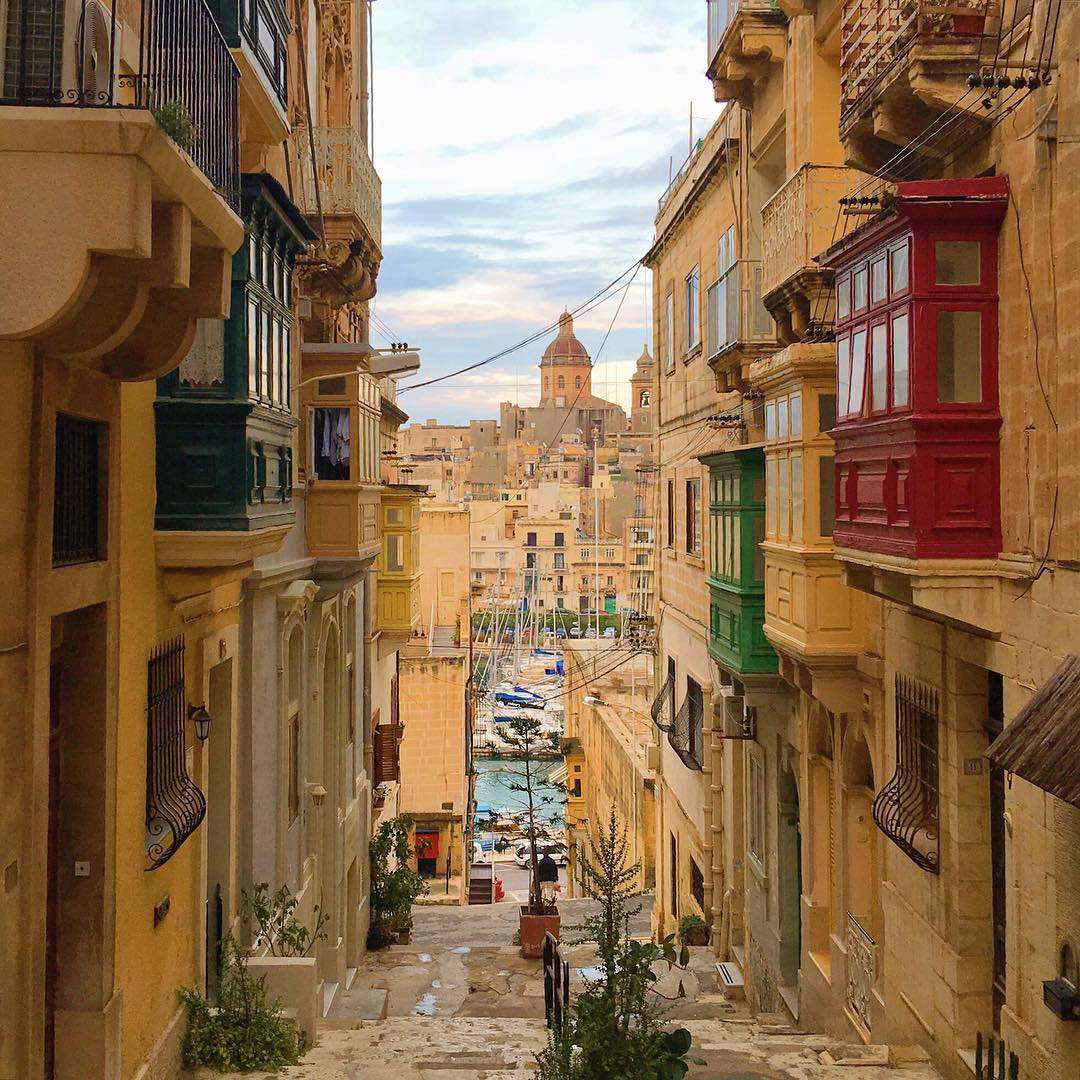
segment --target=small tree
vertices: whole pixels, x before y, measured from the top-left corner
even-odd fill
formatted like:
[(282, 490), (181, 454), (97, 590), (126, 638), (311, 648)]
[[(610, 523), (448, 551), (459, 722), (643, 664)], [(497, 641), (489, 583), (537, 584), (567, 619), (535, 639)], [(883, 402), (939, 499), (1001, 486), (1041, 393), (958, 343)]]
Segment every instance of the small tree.
[(561, 1031), (553, 1032), (548, 1045), (538, 1056), (537, 1080), (592, 1080), (601, 1076), (626, 1080), (681, 1080), (688, 1070), (687, 1055), (692, 1041), (686, 1029), (666, 1030), (662, 1005), (648, 993), (657, 976), (653, 969), (658, 961), (685, 966), (690, 960), (685, 946), (677, 956), (672, 934), (658, 943), (634, 941), (628, 926), (641, 907), (632, 905), (640, 863), (628, 864), (628, 835), (612, 810), (608, 823), (598, 835), (589, 834), (590, 855), (581, 859), (581, 881), (584, 894), (598, 903), (598, 910), (575, 929), (585, 931), (581, 941), (595, 941), (603, 977), (588, 983), (569, 1008)]
[(530, 847), (530, 872), (529, 905), (531, 914), (541, 914), (544, 910), (541, 895), (537, 849), (538, 828), (537, 820), (540, 810), (555, 803), (555, 797), (538, 791), (540, 763), (545, 757), (544, 750), (550, 751), (550, 741), (543, 732), (540, 719), (529, 716), (512, 718), (501, 735), (509, 748), (505, 755), (516, 763), (507, 770), (513, 778), (506, 784), (509, 790), (527, 796), (527, 805), (523, 813), (525, 835)]
[(410, 863), (416, 852), (412, 842), (414, 819), (409, 815), (400, 815), (381, 824), (369, 843), (369, 852), (371, 860), (371, 901), (372, 925), (369, 937), (369, 947), (379, 947), (388, 942), (391, 929), (405, 929), (409, 924), (412, 904), (428, 887)]
[(272, 956), (289, 957), (308, 957), (313, 946), (326, 937), (324, 926), (329, 920), (329, 914), (316, 905), (314, 909), (316, 924), (313, 932), (296, 918), (297, 899), (287, 885), (282, 885), (275, 893), (270, 893), (268, 883), (258, 883), (249, 894), (245, 889), (241, 895), (241, 913), (244, 919), (255, 924), (253, 936), (255, 945), (265, 945)]

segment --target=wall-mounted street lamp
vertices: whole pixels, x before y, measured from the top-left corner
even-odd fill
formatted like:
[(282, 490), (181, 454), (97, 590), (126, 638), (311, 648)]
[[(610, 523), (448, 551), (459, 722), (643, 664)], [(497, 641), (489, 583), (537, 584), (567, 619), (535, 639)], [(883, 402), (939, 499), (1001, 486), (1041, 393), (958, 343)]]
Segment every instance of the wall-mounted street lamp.
[(189, 718), (194, 724), (196, 737), (200, 743), (205, 743), (209, 736), (212, 722), (212, 717), (204, 705), (198, 706), (189, 706)]
[(311, 798), (312, 802), (315, 807), (320, 807), (325, 799), (327, 793), (325, 787), (320, 783), (306, 782), (305, 789), (307, 793)]

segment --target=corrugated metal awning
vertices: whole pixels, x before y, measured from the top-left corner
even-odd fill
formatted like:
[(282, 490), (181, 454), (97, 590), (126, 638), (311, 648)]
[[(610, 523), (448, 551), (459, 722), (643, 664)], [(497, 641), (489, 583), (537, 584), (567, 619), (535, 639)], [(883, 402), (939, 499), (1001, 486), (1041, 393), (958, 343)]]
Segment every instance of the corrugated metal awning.
[(1080, 657), (1070, 654), (1047, 681), (1040, 687), (1021, 711), (987, 749), (986, 756), (997, 765), (1070, 804), (1080, 807)]

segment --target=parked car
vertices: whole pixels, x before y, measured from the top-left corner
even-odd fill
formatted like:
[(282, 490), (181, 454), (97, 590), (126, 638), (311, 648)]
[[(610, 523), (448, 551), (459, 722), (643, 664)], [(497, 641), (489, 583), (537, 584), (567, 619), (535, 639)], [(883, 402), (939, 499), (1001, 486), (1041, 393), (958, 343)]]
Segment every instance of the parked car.
[[(565, 866), (567, 862), (567, 856), (563, 845), (547, 841), (537, 841), (537, 858), (547, 854), (560, 866)], [(530, 853), (530, 845), (528, 841), (522, 841), (515, 848), (514, 856), (515, 862), (519, 867), (524, 868), (529, 865)]]
[(613, 626), (608, 626), (603, 632), (603, 637), (610, 639), (616, 637), (616, 628)]
[(578, 638), (581, 636), (581, 632), (578, 626), (576, 624), (569, 627), (569, 636), (572, 638)]

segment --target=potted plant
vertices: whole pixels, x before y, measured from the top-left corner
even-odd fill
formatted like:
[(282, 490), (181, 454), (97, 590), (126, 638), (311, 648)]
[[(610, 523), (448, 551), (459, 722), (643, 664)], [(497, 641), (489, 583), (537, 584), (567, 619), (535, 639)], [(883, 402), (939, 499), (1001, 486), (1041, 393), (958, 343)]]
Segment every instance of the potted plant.
[(685, 915), (680, 919), (678, 928), (680, 941), (687, 946), (703, 946), (708, 943), (709, 929), (704, 920), (696, 913), (691, 912)]
[(528, 903), (521, 906), (519, 920), (521, 956), (539, 958), (542, 954), (545, 937), (550, 931), (557, 939), (560, 932), (560, 917), (553, 890), (542, 888), (537, 844), (538, 834), (538, 810), (554, 802), (553, 797), (540, 794), (538, 787), (541, 754), (548, 749), (548, 741), (542, 732), (540, 720), (531, 716), (512, 719), (502, 737), (509, 748), (505, 755), (517, 764), (508, 769), (514, 778), (507, 784), (508, 789), (526, 795), (527, 805), (524, 815), (524, 834), (529, 846), (529, 861), (530, 879)]
[(411, 908), (417, 897), (426, 891), (426, 884), (411, 864), (416, 852), (412, 841), (414, 821), (410, 815), (400, 815), (381, 824), (369, 844), (371, 863), (371, 921), (368, 937), (368, 948), (372, 950), (383, 948), (404, 935), (406, 941), (410, 940), (412, 923)]

